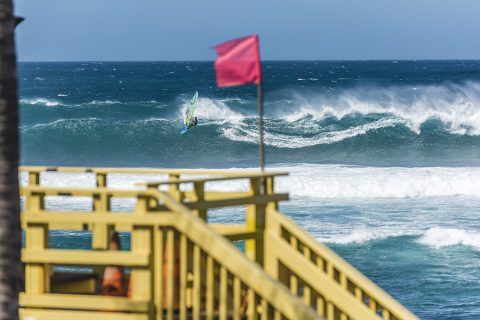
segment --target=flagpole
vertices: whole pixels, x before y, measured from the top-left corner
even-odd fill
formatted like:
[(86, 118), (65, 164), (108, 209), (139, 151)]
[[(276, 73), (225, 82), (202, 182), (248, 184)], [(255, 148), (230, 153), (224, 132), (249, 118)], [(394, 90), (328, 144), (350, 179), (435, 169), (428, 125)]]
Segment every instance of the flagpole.
[(264, 139), (263, 118), (263, 93), (262, 82), (261, 79), (257, 86), (258, 91), (257, 92), (258, 100), (259, 122), (259, 135), (260, 139), (259, 144), (259, 155), (260, 165), (261, 171), (264, 171), (265, 164), (264, 147)]

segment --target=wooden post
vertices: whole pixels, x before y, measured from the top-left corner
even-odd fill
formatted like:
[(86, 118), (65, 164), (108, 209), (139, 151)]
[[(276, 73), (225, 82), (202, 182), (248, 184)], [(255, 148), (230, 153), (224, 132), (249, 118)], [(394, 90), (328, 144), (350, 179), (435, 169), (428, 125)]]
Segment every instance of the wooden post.
[(107, 173), (101, 173), (97, 172), (96, 175), (96, 186), (99, 187), (106, 187), (107, 185)]
[[(91, 226), (92, 238), (92, 248), (96, 250), (104, 250), (108, 249), (110, 241), (110, 235), (112, 230), (104, 223), (96, 223)], [(102, 192), (94, 195), (93, 203), (93, 207), (96, 214), (100, 213), (104, 213), (110, 211), (110, 199), (106, 192)], [(107, 187), (107, 173), (96, 173), (96, 187), (99, 188), (103, 188), (103, 189)]]
[[(194, 185), (194, 189), (195, 201), (203, 201), (205, 193), (204, 188), (205, 183), (203, 182), (195, 182)], [(194, 211), (194, 214), (202, 219), (202, 220), (207, 221), (207, 209), (200, 209)]]
[[(25, 204), (26, 208), (35, 208), (35, 209), (44, 207), (43, 201), (43, 197), (33, 197), (30, 195), (26, 197), (26, 202)], [(28, 174), (28, 185), (31, 186), (39, 186), (40, 184), (40, 172), (34, 171), (29, 171)], [(41, 201), (41, 203), (32, 203), (32, 201)]]
[[(254, 240), (246, 240), (246, 255), (258, 263), (263, 266), (264, 260), (264, 240), (265, 218), (265, 213), (266, 209), (264, 204), (252, 204), (247, 206), (246, 223), (247, 229), (250, 231), (256, 231), (256, 235)], [(261, 195), (261, 178), (250, 178), (250, 189), (249, 193), (252, 195)]]
[[(156, 232), (155, 237), (160, 243), (153, 244), (153, 228), (149, 226), (133, 226), (131, 237), (131, 249), (132, 253), (143, 253), (150, 256), (150, 260), (147, 267), (132, 268), (130, 279), (129, 293), (131, 300), (143, 300), (152, 301), (155, 293), (157, 300), (155, 299), (156, 308), (151, 307), (149, 311), (151, 320), (155, 308), (157, 313), (162, 311), (162, 307), (158, 305), (161, 301), (161, 297), (158, 297), (160, 291), (154, 292), (153, 285), (154, 274), (157, 276), (156, 281), (161, 281), (159, 275), (161, 267), (152, 265), (154, 261), (158, 263), (161, 259), (159, 255), (163, 249), (163, 236), (161, 232)], [(150, 202), (148, 197), (137, 197), (137, 202), (134, 214), (142, 215), (147, 213), (150, 209)], [(157, 250), (152, 249), (156, 246)]]
[[(50, 269), (48, 265), (42, 264), (26, 264), (25, 290), (27, 295), (32, 295), (48, 293), (50, 290)], [(25, 249), (29, 251), (44, 251), (48, 246), (48, 226), (44, 224), (28, 224), (26, 228), (26, 242)], [(27, 196), (26, 205), (26, 212), (31, 213), (39, 214), (39, 211), (44, 209), (44, 194), (36, 192), (34, 193), (30, 192)], [(38, 185), (39, 179), (39, 173), (31, 174), (29, 183), (33, 185)]]
[[(182, 199), (181, 198), (181, 193), (179, 189), (179, 184), (170, 184), (168, 187), (168, 191), (171, 196), (178, 201), (184, 200)], [(180, 175), (178, 174), (169, 174), (168, 177), (171, 180), (176, 179), (177, 181), (180, 177)]]
[[(264, 270), (275, 279), (279, 279), (280, 275), (280, 269), (279, 262), (276, 255), (268, 249), (276, 245), (276, 239), (281, 237), (281, 228), (278, 220), (276, 216), (277, 214), (276, 210), (278, 210), (278, 202), (269, 202), (266, 207), (265, 214), (265, 229), (264, 244), (265, 248), (264, 266)], [(265, 178), (264, 182), (265, 194), (268, 195), (274, 195), (274, 179), (273, 175)]]

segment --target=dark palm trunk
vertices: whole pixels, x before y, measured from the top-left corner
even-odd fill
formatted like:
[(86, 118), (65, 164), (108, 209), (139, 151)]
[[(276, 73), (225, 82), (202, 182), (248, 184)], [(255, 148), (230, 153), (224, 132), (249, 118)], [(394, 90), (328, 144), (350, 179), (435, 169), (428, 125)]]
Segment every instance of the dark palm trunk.
[(19, 155), (18, 128), (18, 107), (15, 48), (14, 41), (14, 31), (16, 22), (14, 17), (12, 0), (0, 0), (0, 319), (18, 319), (18, 298), (21, 282), (21, 264), (20, 257), (21, 243), (18, 174)]

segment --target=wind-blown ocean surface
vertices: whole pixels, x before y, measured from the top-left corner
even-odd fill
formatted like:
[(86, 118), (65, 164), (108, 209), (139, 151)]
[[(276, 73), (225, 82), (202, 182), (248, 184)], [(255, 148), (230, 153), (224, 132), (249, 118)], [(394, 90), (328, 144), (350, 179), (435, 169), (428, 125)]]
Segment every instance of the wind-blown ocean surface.
[[(267, 167), (289, 171), (291, 176), (277, 180), (277, 190), (290, 192), (292, 201), (281, 205), (282, 210), (342, 256), (423, 319), (465, 319), (480, 318), (480, 157), (480, 61), (320, 61), (316, 62), (266, 61), (263, 65)], [(26, 165), (227, 168), (255, 168), (258, 162), (258, 137), (256, 87), (250, 86), (221, 89), (216, 87), (212, 62), (61, 62), (55, 63), (19, 63), (21, 118), (21, 163)], [(197, 89), (200, 95), (197, 109), (198, 125), (185, 135), (179, 134), (188, 102)], [(233, 222), (239, 217), (230, 210), (218, 210), (213, 213), (212, 220)], [(121, 175), (112, 181), (112, 185), (127, 186), (133, 184), (132, 177)], [(57, 183), (88, 183), (64, 174)], [(82, 235), (59, 235), (61, 241)], [(60, 203), (56, 205), (82, 206), (82, 203)]]

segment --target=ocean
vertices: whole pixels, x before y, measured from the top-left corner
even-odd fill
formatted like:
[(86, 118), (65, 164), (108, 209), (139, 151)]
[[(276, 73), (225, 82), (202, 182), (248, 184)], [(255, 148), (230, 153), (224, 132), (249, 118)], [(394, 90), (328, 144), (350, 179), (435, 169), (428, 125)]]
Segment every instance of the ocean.
[[(329, 246), (403, 304), (423, 319), (465, 319), (480, 318), (480, 145), (480, 61), (263, 61), (266, 159), (268, 169), (289, 171), (291, 175), (277, 180), (276, 189), (290, 193), (292, 200), (281, 205), (281, 209), (315, 237)], [(21, 165), (220, 168), (231, 169), (255, 168), (258, 164), (258, 135), (256, 86), (247, 86), (221, 89), (216, 87), (212, 62), (67, 62), (43, 63), (19, 62)], [(200, 94), (197, 109), (198, 125), (181, 136), (182, 117), (195, 90)], [(82, 234), (56, 233), (56, 245), (88, 242)], [(212, 220), (233, 223), (239, 216), (229, 209), (212, 212)], [(88, 174), (80, 179), (65, 174), (60, 176), (60, 183), (88, 184)], [(119, 175), (113, 183), (119, 186), (132, 185), (132, 177)], [(62, 206), (82, 207), (83, 203), (56, 203)]]

